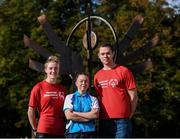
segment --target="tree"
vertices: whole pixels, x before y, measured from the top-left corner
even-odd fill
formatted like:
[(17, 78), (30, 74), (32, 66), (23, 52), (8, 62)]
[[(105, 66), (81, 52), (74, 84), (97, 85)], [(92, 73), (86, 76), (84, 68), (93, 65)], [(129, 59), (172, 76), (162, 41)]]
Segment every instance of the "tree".
[[(178, 118), (180, 114), (178, 109), (180, 96), (179, 91), (180, 74), (179, 69), (179, 33), (179, 14), (169, 7), (168, 6), (165, 0), (147, 1), (149, 0), (137, 0), (121, 1), (115, 0), (107, 1), (103, 0), (101, 5), (95, 5), (94, 14), (105, 18), (112, 24), (116, 31), (120, 40), (123, 37), (135, 16), (140, 15), (144, 16), (144, 22), (139, 31), (131, 43), (131, 47), (123, 54), (126, 55), (140, 48), (145, 44), (153, 37), (155, 33), (159, 33), (161, 38), (159, 44), (149, 52), (144, 54), (138, 59), (127, 64), (130, 65), (137, 64), (149, 59), (150, 57), (154, 65), (152, 69), (136, 76), (138, 87), (139, 96), (140, 98), (137, 112), (133, 120), (135, 127), (134, 137), (179, 137), (180, 122)], [(16, 0), (4, 0), (0, 5), (0, 72), (0, 102), (1, 120), (0, 125), (4, 130), (0, 134), (1, 137), (21, 137), (30, 136), (30, 129), (26, 114), (28, 105), (29, 93), (33, 85), (40, 80), (43, 79), (43, 74), (35, 72), (28, 67), (28, 62), (29, 58), (35, 59), (43, 63), (45, 59), (36, 53), (31, 49), (25, 49), (23, 42), (23, 35), (26, 34), (45, 48), (55, 53), (47, 38), (39, 24), (37, 19), (41, 14), (45, 14), (50, 22), (54, 30), (61, 39), (65, 41), (71, 30), (77, 22), (86, 16), (86, 15), (79, 11), (79, 8), (75, 1), (67, 0), (55, 0), (51, 1), (45, 0), (44, 1), (36, 0), (32, 1), (28, 0), (14, 1)], [(108, 40), (113, 43), (113, 38), (109, 30), (101, 23), (97, 21), (96, 22), (93, 27), (97, 31), (100, 41), (104, 41)], [(82, 26), (76, 33), (70, 46), (74, 51), (82, 51), (82, 43), (81, 41), (85, 26)], [(94, 73), (100, 66), (99, 62), (95, 62), (95, 66), (92, 69)], [(93, 54), (95, 58), (97, 58), (95, 50)], [(85, 51), (81, 56), (86, 57)]]

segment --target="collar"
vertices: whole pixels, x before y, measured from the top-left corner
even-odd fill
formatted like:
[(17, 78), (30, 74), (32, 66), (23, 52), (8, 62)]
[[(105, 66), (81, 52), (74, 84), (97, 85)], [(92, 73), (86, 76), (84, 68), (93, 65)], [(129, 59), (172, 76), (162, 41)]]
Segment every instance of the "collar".
[(112, 66), (103, 67), (103, 70), (111, 70), (117, 67), (118, 65), (114, 63)]
[(88, 94), (88, 92), (86, 92), (81, 95), (78, 90), (77, 92), (76, 90), (75, 95), (78, 96), (87, 96)]

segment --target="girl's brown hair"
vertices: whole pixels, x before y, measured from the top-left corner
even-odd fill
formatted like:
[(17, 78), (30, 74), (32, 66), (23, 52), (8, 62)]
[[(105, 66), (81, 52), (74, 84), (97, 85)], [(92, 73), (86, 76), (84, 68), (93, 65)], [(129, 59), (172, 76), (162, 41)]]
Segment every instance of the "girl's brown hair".
[(48, 64), (51, 62), (54, 62), (59, 64), (60, 62), (59, 57), (55, 56), (49, 56), (49, 57), (46, 61), (44, 65), (45, 70), (46, 69)]

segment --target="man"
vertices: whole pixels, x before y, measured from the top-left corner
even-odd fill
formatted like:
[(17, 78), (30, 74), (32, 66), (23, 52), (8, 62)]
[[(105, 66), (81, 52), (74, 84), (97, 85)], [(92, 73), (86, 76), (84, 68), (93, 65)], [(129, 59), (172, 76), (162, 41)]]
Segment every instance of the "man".
[(96, 73), (94, 77), (94, 86), (99, 98), (101, 109), (100, 117), (99, 130), (99, 136), (103, 138), (127, 138), (131, 137), (132, 133), (132, 128), (130, 120), (133, 115), (136, 108), (138, 98), (137, 93), (135, 80), (130, 70), (123, 66), (117, 65), (113, 60), (113, 49), (111, 45), (109, 44), (105, 44), (100, 46), (98, 56), (103, 65), (103, 68)]

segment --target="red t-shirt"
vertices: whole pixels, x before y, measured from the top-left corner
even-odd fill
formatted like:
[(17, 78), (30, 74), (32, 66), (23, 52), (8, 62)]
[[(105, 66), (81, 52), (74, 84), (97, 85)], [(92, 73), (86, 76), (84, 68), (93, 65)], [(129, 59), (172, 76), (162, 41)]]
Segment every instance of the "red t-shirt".
[(117, 66), (110, 70), (104, 70), (102, 69), (97, 72), (94, 77), (94, 86), (96, 90), (100, 100), (100, 104), (101, 108), (100, 118), (104, 119), (115, 118), (129, 118), (129, 117), (131, 113), (131, 105), (129, 96), (127, 90), (133, 89), (136, 88), (136, 85), (134, 77), (131, 72), (131, 71), (126, 68), (126, 67), (121, 66)]
[(63, 106), (65, 95), (65, 89), (62, 85), (58, 84), (51, 84), (47, 82), (45, 80), (36, 84), (33, 88), (31, 92), (29, 103), (29, 106), (36, 108), (37, 108), (40, 115), (38, 124), (37, 131), (41, 133), (47, 133), (55, 135), (64, 135), (64, 129), (65, 125), (64, 120)]

